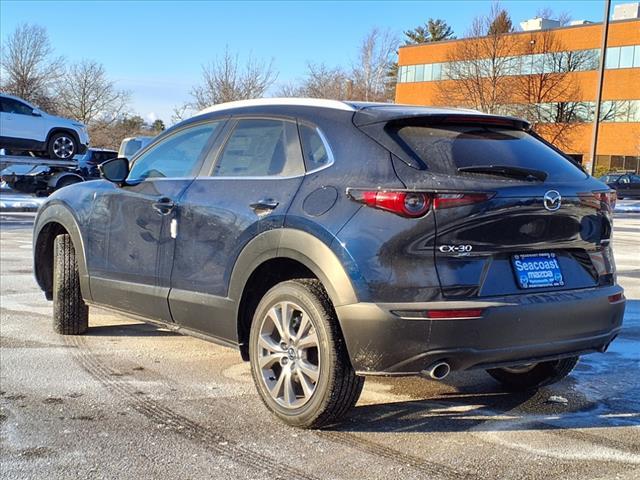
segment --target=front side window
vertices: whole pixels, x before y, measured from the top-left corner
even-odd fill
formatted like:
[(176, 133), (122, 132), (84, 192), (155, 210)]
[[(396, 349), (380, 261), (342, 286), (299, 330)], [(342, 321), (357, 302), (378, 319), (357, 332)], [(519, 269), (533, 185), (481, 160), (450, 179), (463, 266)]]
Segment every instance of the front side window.
[(228, 140), (214, 168), (213, 176), (239, 177), (287, 176), (301, 174), (303, 170), (303, 165), (299, 139), (295, 122), (276, 119), (245, 119), (239, 120)]
[(204, 150), (210, 138), (218, 129), (220, 122), (214, 122), (185, 128), (163, 140), (135, 160), (128, 178), (129, 182), (155, 178), (188, 177), (194, 175)]
[(33, 109), (27, 105), (21, 102), (8, 98), (2, 98), (0, 99), (2, 110), (3, 112), (8, 113), (27, 115), (32, 115)]

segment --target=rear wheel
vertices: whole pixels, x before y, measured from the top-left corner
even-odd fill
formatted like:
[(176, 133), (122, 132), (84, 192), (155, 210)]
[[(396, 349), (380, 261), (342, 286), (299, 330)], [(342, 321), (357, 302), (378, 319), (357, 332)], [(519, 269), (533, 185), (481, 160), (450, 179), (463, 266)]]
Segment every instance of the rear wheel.
[(64, 234), (56, 237), (54, 241), (53, 284), (53, 328), (56, 333), (67, 335), (77, 335), (85, 333), (88, 328), (88, 308), (83, 299), (80, 288), (80, 281), (76, 253), (70, 235)]
[(579, 357), (577, 356), (558, 360), (511, 367), (506, 367), (487, 370), (490, 375), (509, 389), (515, 391), (523, 391), (536, 389), (543, 386), (552, 384), (557, 382), (569, 375), (578, 362)]
[(363, 388), (364, 378), (357, 376), (352, 368), (333, 307), (319, 280), (300, 279), (280, 283), (267, 292), (258, 305), (252, 323), (249, 346), (251, 367), (254, 382), (265, 405), (279, 418), (290, 425), (305, 428), (317, 428), (336, 422), (354, 406)]
[(48, 144), (48, 155), (50, 159), (59, 160), (67, 160), (72, 158), (77, 153), (78, 149), (77, 142), (71, 134), (64, 132), (60, 132), (52, 135)]

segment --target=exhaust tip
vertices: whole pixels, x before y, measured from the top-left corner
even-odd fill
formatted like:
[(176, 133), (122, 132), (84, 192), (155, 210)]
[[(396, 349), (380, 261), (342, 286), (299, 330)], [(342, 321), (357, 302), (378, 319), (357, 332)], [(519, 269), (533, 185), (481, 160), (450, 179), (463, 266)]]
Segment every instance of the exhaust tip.
[(424, 375), (436, 380), (441, 380), (448, 376), (451, 370), (450, 366), (447, 362), (441, 361), (443, 362), (437, 362), (430, 366), (430, 367), (423, 371)]

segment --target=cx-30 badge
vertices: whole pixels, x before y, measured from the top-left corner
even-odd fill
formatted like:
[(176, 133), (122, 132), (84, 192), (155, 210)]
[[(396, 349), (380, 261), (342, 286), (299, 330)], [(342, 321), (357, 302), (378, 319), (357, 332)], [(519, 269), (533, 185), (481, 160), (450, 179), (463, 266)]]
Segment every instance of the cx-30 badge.
[(549, 211), (554, 211), (558, 210), (561, 206), (561, 196), (559, 192), (555, 190), (549, 190), (544, 194), (543, 201), (544, 207)]
[(457, 254), (461, 256), (468, 255), (472, 251), (473, 247), (472, 245), (443, 245), (438, 247), (439, 251), (443, 253), (453, 253)]

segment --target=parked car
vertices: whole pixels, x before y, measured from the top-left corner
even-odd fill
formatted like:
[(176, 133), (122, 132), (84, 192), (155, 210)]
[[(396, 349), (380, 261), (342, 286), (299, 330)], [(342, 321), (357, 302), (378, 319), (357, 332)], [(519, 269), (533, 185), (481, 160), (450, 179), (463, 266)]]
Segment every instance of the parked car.
[(136, 137), (129, 137), (124, 139), (121, 143), (118, 153), (118, 157), (127, 158), (131, 158), (140, 150), (150, 144), (155, 137), (151, 136), (140, 136)]
[(624, 174), (625, 173), (617, 173), (613, 172), (615, 173), (608, 173), (599, 177), (598, 179), (604, 183), (608, 184), (614, 182)]
[(89, 138), (86, 128), (82, 123), (49, 114), (39, 109), (20, 98), (0, 93), (0, 148), (4, 148), (13, 152), (32, 152), (44, 155), (53, 160), (67, 160), (78, 154), (84, 154), (89, 144)]
[(98, 168), (100, 164), (110, 159), (118, 157), (118, 152), (114, 150), (95, 148), (90, 148), (84, 155), (75, 157), (78, 163), (78, 172), (86, 179), (99, 178), (100, 174)]
[(616, 191), (618, 199), (631, 198), (640, 198), (640, 175), (631, 173), (626, 173), (615, 176), (608, 175), (607, 182), (608, 186)]
[(167, 325), (171, 329), (237, 348), (250, 365), (255, 385), (266, 407), (290, 425), (318, 428), (338, 420), (358, 401), (365, 375), (421, 375), (442, 380), (453, 370), (482, 369), (512, 390), (534, 389), (558, 381), (570, 373), (582, 354), (605, 351), (621, 329), (626, 297), (616, 280), (611, 243), (611, 189), (582, 171), (559, 151), (532, 132), (525, 121), (462, 110), (302, 99), (268, 99), (218, 105), (166, 131), (130, 161), (120, 158), (101, 164), (104, 180), (73, 186), (53, 194), (39, 211), (34, 228), (34, 260), (36, 281), (53, 304), (54, 331), (75, 335), (88, 331), (88, 305), (98, 305)]

